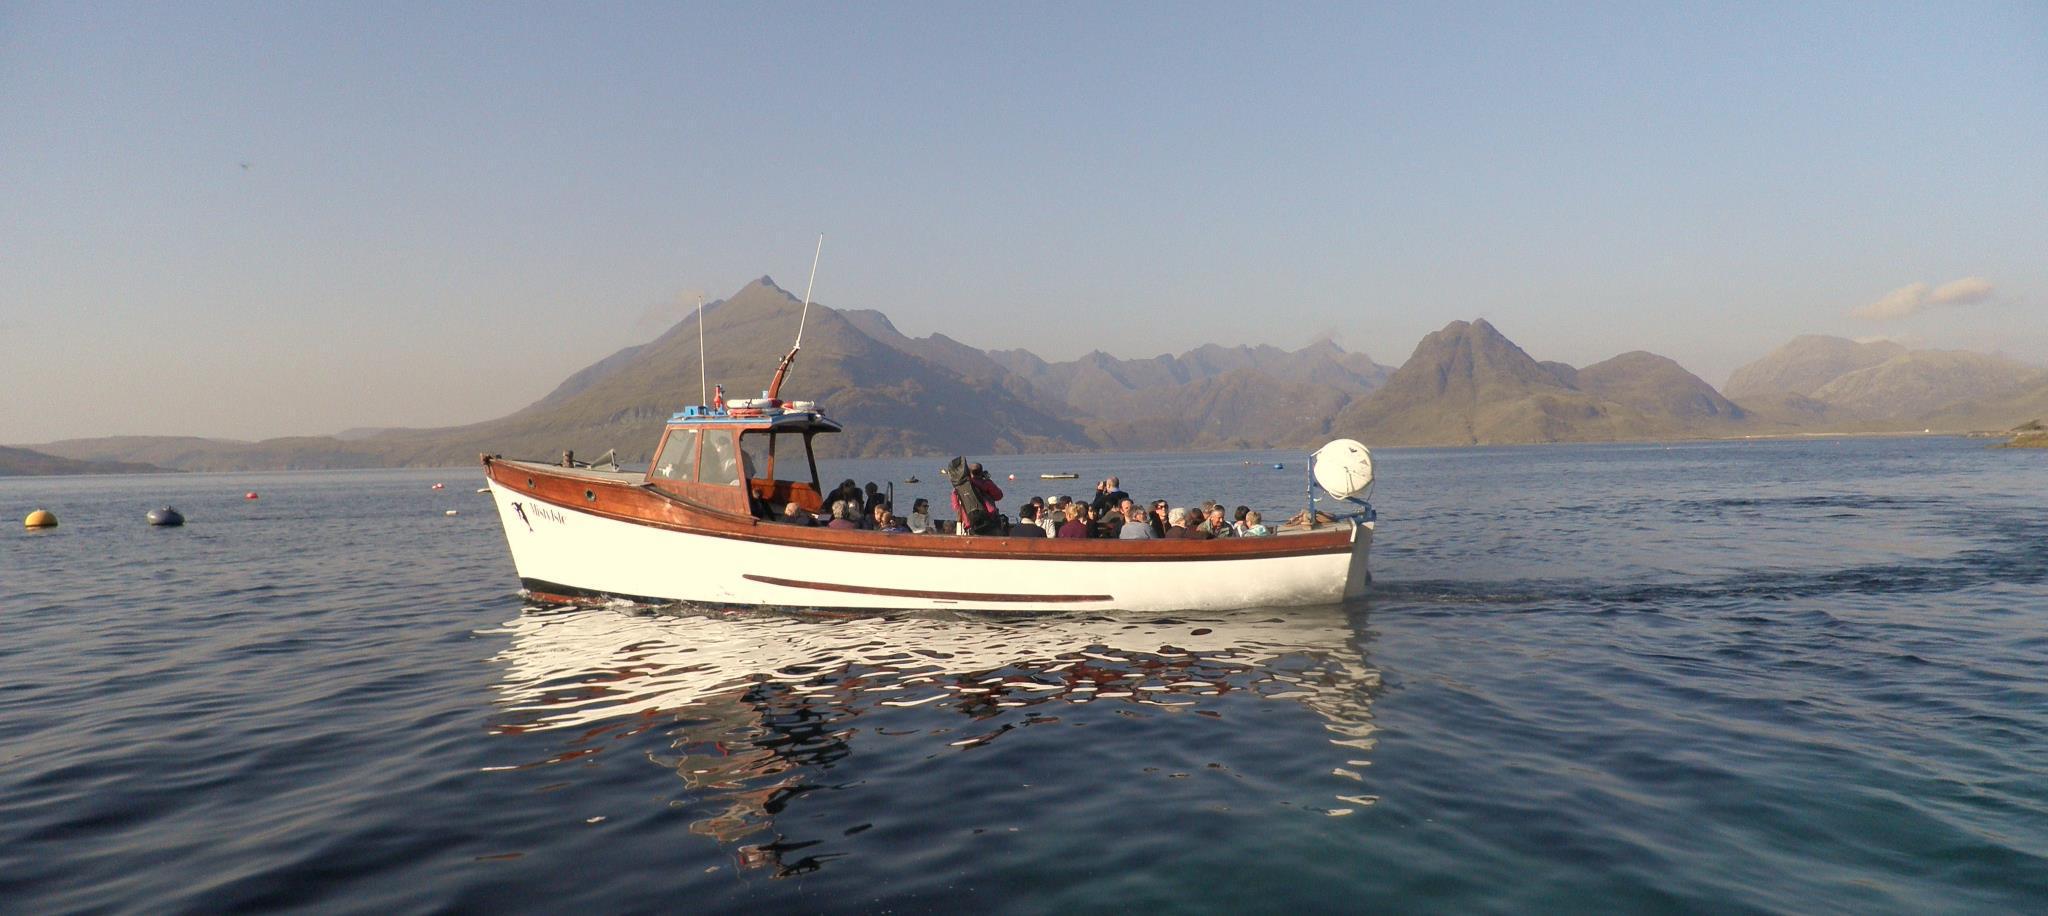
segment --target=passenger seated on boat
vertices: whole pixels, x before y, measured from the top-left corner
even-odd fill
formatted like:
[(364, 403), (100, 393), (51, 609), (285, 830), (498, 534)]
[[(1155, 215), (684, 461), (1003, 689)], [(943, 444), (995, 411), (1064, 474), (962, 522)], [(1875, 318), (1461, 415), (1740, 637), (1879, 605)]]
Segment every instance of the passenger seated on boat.
[[(1047, 536), (1044, 530), (1035, 519), (1020, 519), (1008, 528), (1008, 537), (1043, 538)], [(1024, 511), (1029, 511), (1031, 507), (1026, 506)]]
[(785, 507), (780, 521), (791, 524), (807, 527), (817, 526), (817, 518), (796, 502), (790, 502)]
[(863, 508), (865, 513), (872, 514), (876, 508), (883, 503), (886, 497), (876, 483), (869, 481), (864, 488), (865, 492), (863, 500)]
[(832, 520), (825, 526), (834, 529), (857, 530), (861, 527), (858, 521), (859, 513), (855, 503), (844, 500), (837, 500), (832, 505)]
[(1047, 537), (1057, 537), (1060, 526), (1064, 523), (1065, 518), (1064, 507), (1072, 503), (1071, 497), (1059, 496), (1052, 498), (1044, 507), (1039, 515), (1038, 522)]
[(911, 533), (910, 527), (902, 518), (895, 515), (885, 503), (877, 508), (877, 530), (886, 533)]
[(1246, 526), (1244, 535), (1250, 537), (1262, 537), (1271, 536), (1275, 533), (1262, 523), (1262, 516), (1257, 512), (1248, 510), (1244, 520)]
[(1133, 501), (1127, 498), (1123, 502), (1119, 514), (1124, 520), (1117, 536), (1121, 539), (1156, 539), (1158, 536), (1144, 516), (1144, 511)]
[(1119, 536), (1122, 521), (1113, 508), (1105, 507), (1099, 509), (1092, 504), (1087, 507), (1086, 516), (1090, 526), (1090, 537), (1095, 538), (1115, 538)]
[(753, 483), (758, 473), (754, 458), (743, 449), (739, 454), (739, 461), (741, 472), (740, 482), (743, 490), (746, 495), (750, 513), (759, 519), (775, 519), (775, 508), (763, 497), (757, 496), (753, 490)]
[(929, 513), (929, 503), (927, 499), (919, 498), (914, 500), (911, 514), (908, 521), (909, 530), (915, 533), (929, 533), (934, 529)]
[(1240, 505), (1235, 508), (1233, 519), (1233, 527), (1237, 534), (1242, 535), (1246, 534), (1248, 526), (1245, 520), (1251, 511), (1248, 506)]
[(1088, 524), (1085, 519), (1085, 510), (1081, 504), (1069, 502), (1064, 507), (1066, 521), (1060, 526), (1057, 537), (1062, 538), (1074, 538), (1085, 539), (1091, 536)]
[(1164, 500), (1155, 500), (1151, 505), (1151, 510), (1146, 519), (1155, 536), (1163, 538), (1168, 527), (1169, 515), (1168, 503)]
[(1124, 522), (1122, 514), (1114, 508), (1102, 513), (1092, 528), (1092, 537), (1103, 539), (1119, 539)]
[(873, 530), (882, 530), (890, 519), (894, 518), (893, 512), (887, 502), (877, 502), (867, 515), (867, 527)]
[(1168, 514), (1168, 527), (1164, 537), (1168, 539), (1193, 539), (1198, 540), (1209, 539), (1209, 535), (1196, 528), (1198, 516), (1190, 512), (1187, 507), (1173, 507)]
[(1222, 505), (1216, 504), (1209, 507), (1207, 511), (1207, 519), (1200, 528), (1214, 538), (1235, 537), (1237, 533), (1234, 527), (1225, 520), (1225, 511)]
[(845, 479), (830, 493), (825, 495), (823, 505), (828, 507), (834, 502), (845, 500), (853, 500), (857, 506), (864, 505), (864, 500), (858, 484), (853, 479)]

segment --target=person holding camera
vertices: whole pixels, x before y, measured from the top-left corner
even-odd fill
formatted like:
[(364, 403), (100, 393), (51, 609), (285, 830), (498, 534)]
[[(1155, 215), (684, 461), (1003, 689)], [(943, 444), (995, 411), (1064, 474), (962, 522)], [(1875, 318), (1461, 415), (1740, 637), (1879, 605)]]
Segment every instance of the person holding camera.
[(1112, 476), (1097, 483), (1094, 496), (1090, 504), (1099, 517), (1118, 507), (1123, 500), (1128, 499), (1128, 494), (1121, 489), (1119, 478)]

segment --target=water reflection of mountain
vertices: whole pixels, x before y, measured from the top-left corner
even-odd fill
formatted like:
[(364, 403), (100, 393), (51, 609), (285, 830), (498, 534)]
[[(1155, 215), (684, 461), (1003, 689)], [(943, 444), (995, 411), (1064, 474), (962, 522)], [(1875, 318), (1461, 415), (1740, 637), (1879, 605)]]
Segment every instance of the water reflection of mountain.
[[(773, 837), (775, 816), (795, 799), (825, 784), (820, 776), (854, 751), (852, 739), (863, 726), (883, 735), (936, 734), (943, 751), (985, 745), (1018, 728), (1049, 722), (1061, 708), (1105, 703), (1214, 717), (1210, 708), (1251, 697), (1297, 703), (1314, 713), (1349, 765), (1362, 765), (1375, 740), (1369, 705), (1380, 684), (1343, 609), (1322, 608), (1161, 619), (1077, 618), (879, 617), (826, 620), (778, 615), (674, 614), (644, 616), (611, 609), (530, 610), (504, 627), (512, 642), (497, 658), (504, 671), (493, 731), (504, 735), (559, 730), (565, 738), (542, 764), (587, 757), (613, 738), (665, 729), (667, 751), (649, 756), (681, 777), (693, 797), (714, 812), (690, 825), (692, 831), (739, 847), (740, 862), (792, 874), (819, 867), (823, 859), (797, 855), (806, 844)], [(1369, 795), (1337, 796), (1346, 805), (1371, 804)]]

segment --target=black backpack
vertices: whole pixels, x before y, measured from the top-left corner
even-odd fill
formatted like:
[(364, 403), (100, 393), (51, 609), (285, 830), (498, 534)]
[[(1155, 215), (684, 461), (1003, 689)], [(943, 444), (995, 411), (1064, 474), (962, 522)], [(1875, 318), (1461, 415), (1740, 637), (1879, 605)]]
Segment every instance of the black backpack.
[(964, 524), (973, 535), (996, 535), (1002, 532), (1002, 522), (987, 510), (982, 496), (974, 486), (974, 482), (968, 470), (968, 462), (962, 457), (955, 456), (946, 467), (946, 474), (962, 510)]

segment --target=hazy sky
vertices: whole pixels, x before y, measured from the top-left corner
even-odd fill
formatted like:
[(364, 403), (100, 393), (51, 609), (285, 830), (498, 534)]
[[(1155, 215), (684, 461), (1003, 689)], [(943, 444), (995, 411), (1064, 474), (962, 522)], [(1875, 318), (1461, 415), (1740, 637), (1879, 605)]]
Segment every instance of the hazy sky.
[(250, 437), (476, 421), (523, 407), (581, 365), (656, 333), (701, 291), (716, 299), (765, 272), (800, 294), (817, 232), (828, 235), (816, 297), (827, 305), (883, 309), (903, 330), (1068, 359), (1090, 349), (1143, 357), (1208, 342), (1300, 345), (1324, 330), (1392, 365), (1444, 322), (1484, 316), (1537, 357), (1583, 365), (1635, 348), (1670, 355), (1712, 382), (1798, 333), (1899, 337), (1915, 345), (1983, 349), (2048, 363), (2048, 3), (1626, 4), (1030, 4), (30, 4), (0, 3), (0, 443), (140, 432)]

